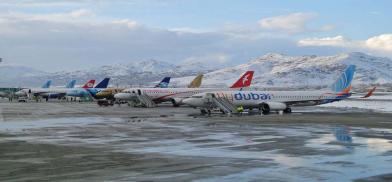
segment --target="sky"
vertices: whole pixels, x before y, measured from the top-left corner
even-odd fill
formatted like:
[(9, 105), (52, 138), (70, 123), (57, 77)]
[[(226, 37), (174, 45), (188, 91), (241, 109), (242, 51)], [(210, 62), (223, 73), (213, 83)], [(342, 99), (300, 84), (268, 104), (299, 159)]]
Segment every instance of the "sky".
[(268, 53), (280, 53), (288, 55), (332, 55), (347, 52), (362, 52), (377, 56), (392, 57), (392, 13), (390, 9), (392, 1), (384, 0), (332, 0), (326, 1), (304, 0), (277, 0), (273, 1), (237, 0), (115, 0), (106, 1), (100, 0), (18, 0), (0, 0), (0, 56), (6, 64), (24, 65), (51, 72), (63, 70), (76, 70), (116, 63), (123, 63), (153, 59), (176, 64), (185, 64), (191, 62), (200, 62), (207, 65), (237, 65)]

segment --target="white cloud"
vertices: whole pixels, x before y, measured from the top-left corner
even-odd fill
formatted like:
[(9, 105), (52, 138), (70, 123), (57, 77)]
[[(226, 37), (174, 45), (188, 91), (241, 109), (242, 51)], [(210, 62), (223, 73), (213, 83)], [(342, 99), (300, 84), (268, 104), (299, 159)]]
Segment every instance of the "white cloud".
[(350, 45), (351, 43), (351, 41), (347, 39), (340, 35), (338, 36), (333, 37), (317, 38), (310, 38), (299, 40), (298, 43), (299, 46), (330, 46), (345, 47)]
[(137, 22), (132, 20), (127, 19), (124, 19), (120, 20), (115, 20), (111, 22), (114, 24), (119, 25), (123, 25), (129, 28), (130, 29), (136, 28), (136, 27), (140, 26)]
[(265, 29), (283, 31), (289, 33), (299, 33), (303, 32), (307, 30), (307, 23), (317, 17), (317, 14), (313, 13), (304, 13), (298, 12), (300, 13), (296, 13), (285, 15), (265, 18), (260, 20), (259, 23), (260, 26)]
[(4, 21), (8, 21), (12, 22), (19, 21), (42, 21), (59, 22), (80, 21), (84, 19), (82, 18), (90, 18), (95, 16), (95, 15), (91, 10), (85, 9), (78, 9), (73, 11), (62, 13), (58, 13), (38, 14), (30, 14), (11, 11), (11, 12), (0, 13), (0, 18)]
[(371, 49), (386, 51), (392, 51), (392, 34), (383, 34), (381, 35), (372, 37), (366, 40), (365, 43), (366, 47), (370, 48)]
[(344, 37), (340, 35), (335, 37), (315, 38), (309, 38), (300, 40), (296, 43), (300, 46), (320, 46), (341, 47), (346, 48), (350, 50), (361, 51), (367, 51), (391, 56), (392, 54), (392, 34), (383, 34), (375, 36), (369, 38), (365, 40), (351, 40)]

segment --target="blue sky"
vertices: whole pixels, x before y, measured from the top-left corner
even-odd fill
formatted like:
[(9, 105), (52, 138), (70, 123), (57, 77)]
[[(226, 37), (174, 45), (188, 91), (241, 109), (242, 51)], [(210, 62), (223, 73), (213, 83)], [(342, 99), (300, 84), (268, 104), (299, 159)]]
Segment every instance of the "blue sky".
[(348, 0), (321, 1), (309, 0), (260, 1), (250, 0), (216, 0), (212, 1), (202, 0), (145, 0), (123, 1), (119, 0), (109, 1), (73, 1), (27, 0), (23, 1), (1, 0), (0, 5), (0, 54), (8, 63), (27, 64), (40, 69), (49, 69), (55, 71), (63, 69), (76, 69), (84, 67), (151, 59), (155, 59), (175, 63), (199, 62), (232, 65), (245, 62), (252, 58), (271, 52), (276, 52), (291, 55), (313, 54), (328, 55), (356, 51), (382, 56), (392, 57), (392, 12), (388, 9), (392, 6), (392, 1)]

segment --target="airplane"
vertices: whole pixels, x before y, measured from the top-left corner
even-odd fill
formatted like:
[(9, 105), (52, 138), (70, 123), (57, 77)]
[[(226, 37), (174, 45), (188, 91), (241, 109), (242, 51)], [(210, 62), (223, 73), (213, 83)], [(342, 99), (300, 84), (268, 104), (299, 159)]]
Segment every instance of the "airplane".
[[(152, 102), (154, 104), (160, 103), (162, 102), (171, 101), (174, 107), (177, 107), (183, 104), (182, 101), (187, 98), (192, 97), (190, 96), (204, 92), (219, 90), (221, 90), (216, 88), (128, 88), (119, 93), (115, 94), (114, 97), (115, 99), (123, 101), (136, 101), (134, 102), (140, 101), (141, 96), (143, 97), (147, 97), (147, 100)], [(229, 88), (236, 89), (241, 89), (245, 87), (249, 87), (253, 76), (254, 71), (248, 71), (242, 75), (239, 80), (238, 80)]]
[[(94, 95), (94, 98), (97, 99), (101, 99), (114, 100), (114, 94), (119, 93), (125, 89), (121, 88), (104, 88), (106, 89), (102, 89)], [(155, 84), (155, 88), (167, 88), (170, 82), (171, 77), (164, 77), (161, 82), (159, 82), (156, 86)]]
[[(86, 84), (79, 88), (76, 88), (65, 90), (66, 91), (62, 93), (66, 95), (64, 96), (75, 97), (89, 97), (90, 95), (90, 91), (89, 93), (88, 89), (93, 89), (95, 82), (95, 80), (89, 80)], [(100, 83), (104, 84), (106, 83), (101, 83), (107, 81), (107, 82), (109, 81), (105, 79)]]
[(321, 90), (319, 91), (223, 91), (209, 91), (193, 95), (192, 97), (183, 100), (183, 103), (200, 109), (202, 113), (210, 113), (213, 108), (220, 108), (224, 113), (233, 112), (229, 110), (241, 107), (248, 109), (258, 108), (263, 114), (267, 114), (273, 111), (282, 111), (285, 113), (291, 113), (291, 106), (310, 106), (324, 104), (345, 99), (351, 96), (350, 89), (351, 91), (351, 84), (355, 71), (355, 65), (349, 65), (336, 82), (332, 84), (331, 88), (326, 91)]
[(20, 90), (17, 92), (15, 92), (15, 95), (20, 97), (24, 96), (28, 96), (28, 93), (31, 93), (33, 89), (34, 90), (46, 89), (50, 88), (52, 81), (53, 80), (49, 80), (47, 81), (39, 88), (24, 88)]
[(94, 86), (95, 80), (90, 80), (81, 88), (72, 88), (70, 87), (74, 87), (76, 81), (72, 80), (67, 84), (65, 88), (56, 87), (54, 88), (50, 87), (49, 89), (47, 82), (44, 86), (48, 88), (31, 88), (23, 89), (15, 93), (18, 96), (25, 96), (30, 97), (32, 96), (45, 98), (47, 102), (49, 98), (61, 98), (67, 95), (67, 93), (74, 91), (72, 90), (77, 90), (90, 88)]

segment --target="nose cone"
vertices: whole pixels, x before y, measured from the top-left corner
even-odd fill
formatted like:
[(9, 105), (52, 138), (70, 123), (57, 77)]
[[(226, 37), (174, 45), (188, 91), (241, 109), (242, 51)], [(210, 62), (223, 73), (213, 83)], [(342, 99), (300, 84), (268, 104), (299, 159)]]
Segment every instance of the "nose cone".
[(129, 93), (118, 93), (114, 95), (115, 100), (116, 99), (123, 100), (130, 100), (131, 98), (131, 94)]
[(27, 94), (23, 91), (19, 91), (14, 93), (16, 94), (14, 95), (19, 96), (26, 96)]

